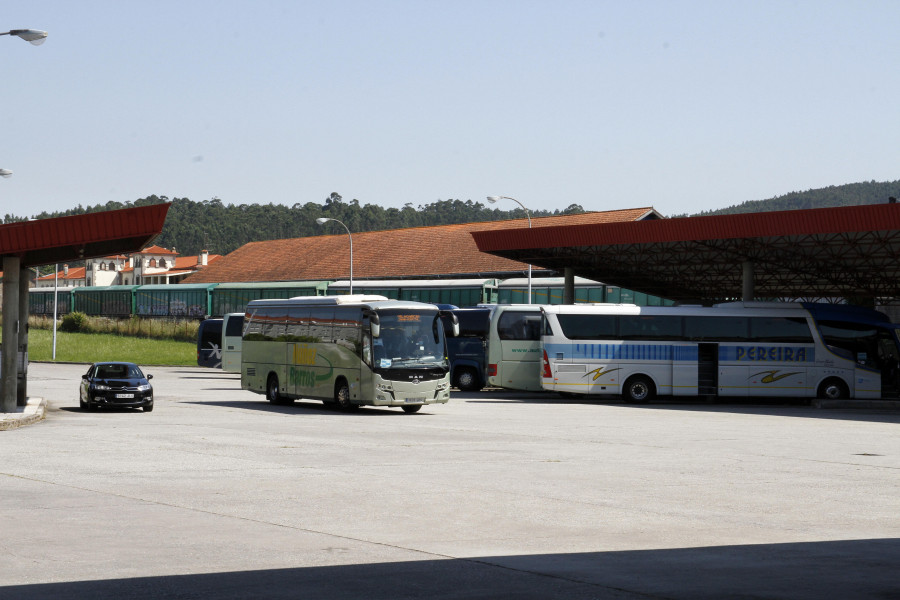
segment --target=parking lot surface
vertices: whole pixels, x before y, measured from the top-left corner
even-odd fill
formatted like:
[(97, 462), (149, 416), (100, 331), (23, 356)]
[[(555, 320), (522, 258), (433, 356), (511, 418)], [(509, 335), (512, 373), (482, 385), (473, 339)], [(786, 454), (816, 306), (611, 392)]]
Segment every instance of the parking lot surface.
[(86, 411), (78, 408), (78, 383), (87, 365), (30, 364), (28, 393), (48, 401), (45, 421), (0, 433), (0, 598), (130, 597), (134, 598), (900, 598), (900, 413), (892, 410), (826, 410), (788, 404), (622, 403), (493, 390), (454, 394), (449, 404), (424, 407), (417, 415), (379, 407), (346, 414), (312, 401), (277, 407), (240, 388), (239, 376), (198, 368), (146, 367), (154, 376), (155, 410)]

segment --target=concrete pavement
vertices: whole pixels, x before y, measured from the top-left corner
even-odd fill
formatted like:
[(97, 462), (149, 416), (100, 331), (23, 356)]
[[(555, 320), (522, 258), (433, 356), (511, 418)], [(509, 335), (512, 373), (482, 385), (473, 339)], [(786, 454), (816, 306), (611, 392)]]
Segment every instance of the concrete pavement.
[(76, 387), (85, 366), (31, 365), (30, 391), (48, 399), (44, 422), (0, 434), (0, 598), (259, 598), (887, 598), (900, 597), (900, 499), (900, 414), (877, 410), (823, 410), (787, 404), (732, 404), (661, 403), (639, 406), (608, 402), (562, 400), (550, 394), (455, 393), (451, 402), (410, 415), (391, 409), (365, 409), (348, 415), (309, 401), (281, 407), (240, 389), (237, 376), (193, 368), (147, 368), (155, 377), (156, 411), (81, 411)]

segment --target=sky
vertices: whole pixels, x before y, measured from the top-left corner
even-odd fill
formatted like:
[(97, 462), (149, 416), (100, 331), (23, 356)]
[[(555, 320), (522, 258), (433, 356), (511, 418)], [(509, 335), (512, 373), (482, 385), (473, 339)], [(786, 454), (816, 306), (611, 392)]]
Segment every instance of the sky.
[(0, 181), (0, 215), (26, 216), (154, 195), (202, 201), (217, 198), (227, 205), (321, 203), (335, 191), (346, 200), (392, 208), (451, 200), (483, 202), (488, 195), (511, 196), (531, 210), (555, 210), (577, 204), (590, 211), (652, 206), (665, 215), (691, 213), (832, 185), (900, 179), (900, 2), (872, 0), (645, 1), (607, 0), (328, 0), (6, 0), (0, 8), (0, 31), (29, 28), (50, 32), (40, 47), (11, 36), (0, 37), (3, 91), (0, 95), (1, 167), (15, 174)]

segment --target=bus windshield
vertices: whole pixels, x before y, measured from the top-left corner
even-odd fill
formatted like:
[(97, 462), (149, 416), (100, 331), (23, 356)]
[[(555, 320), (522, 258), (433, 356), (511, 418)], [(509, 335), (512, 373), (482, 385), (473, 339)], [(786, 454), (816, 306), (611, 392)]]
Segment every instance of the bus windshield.
[(439, 320), (437, 311), (424, 311), (396, 309), (378, 311), (380, 322), (380, 336), (373, 341), (374, 367), (379, 368), (403, 367), (411, 364), (447, 367), (443, 328)]

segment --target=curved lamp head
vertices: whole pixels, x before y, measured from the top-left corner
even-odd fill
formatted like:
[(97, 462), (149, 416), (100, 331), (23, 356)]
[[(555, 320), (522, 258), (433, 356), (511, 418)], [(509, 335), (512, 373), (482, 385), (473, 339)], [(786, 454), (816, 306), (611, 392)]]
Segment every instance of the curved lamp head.
[(0, 177), (6, 178), (10, 177), (13, 173), (12, 171), (5, 169), (0, 169)]
[(0, 35), (11, 35), (19, 37), (22, 39), (27, 41), (34, 45), (41, 45), (46, 40), (48, 33), (40, 30), (26, 29), (18, 29), (16, 30), (11, 30), (5, 33), (0, 33)]
[(316, 223), (321, 225), (329, 221), (334, 220), (330, 218), (326, 218), (322, 217), (323, 218), (318, 218), (316, 219)]
[(498, 202), (501, 198), (500, 196), (489, 196), (488, 195), (487, 200), (490, 203), (494, 203)]

